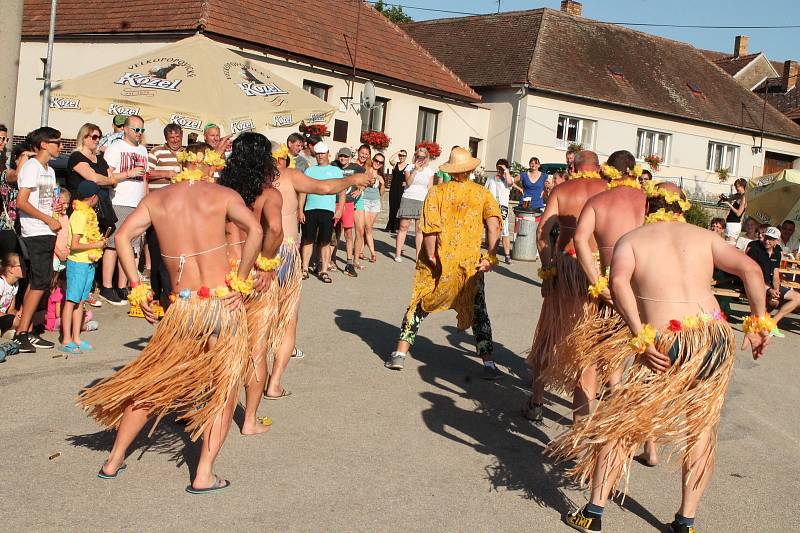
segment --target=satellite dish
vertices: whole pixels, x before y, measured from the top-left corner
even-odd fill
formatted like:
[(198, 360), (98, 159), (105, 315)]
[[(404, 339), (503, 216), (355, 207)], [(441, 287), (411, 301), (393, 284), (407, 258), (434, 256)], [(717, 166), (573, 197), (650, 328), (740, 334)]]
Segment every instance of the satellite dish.
[(365, 107), (369, 109), (373, 108), (375, 106), (376, 98), (376, 94), (375, 87), (373, 82), (368, 80), (364, 84), (361, 94), (360, 103), (362, 108)]

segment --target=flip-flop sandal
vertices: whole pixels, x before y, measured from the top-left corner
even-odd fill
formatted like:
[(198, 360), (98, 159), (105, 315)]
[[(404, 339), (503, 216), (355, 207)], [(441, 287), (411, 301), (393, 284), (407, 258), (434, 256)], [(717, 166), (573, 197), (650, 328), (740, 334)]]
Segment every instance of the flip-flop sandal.
[(222, 490), (229, 487), (232, 483), (228, 480), (224, 480), (215, 475), (215, 483), (211, 486), (207, 488), (201, 489), (197, 489), (193, 488), (191, 484), (186, 487), (186, 492), (193, 494), (203, 494), (217, 491)]
[(338, 271), (338, 267), (334, 264), (330, 265), (329, 266), (328, 271), (331, 272), (336, 272)]
[(376, 263), (377, 258), (374, 254), (369, 260), (370, 263)]
[(304, 357), (305, 355), (303, 351), (297, 347), (295, 347), (292, 353), (291, 358), (300, 359)]
[(303, 280), (307, 280), (309, 277), (309, 271), (307, 270), (303, 270), (302, 273), (302, 278)]
[(285, 389), (284, 388), (279, 396), (270, 396), (265, 393), (264, 398), (268, 400), (280, 400), (288, 397), (292, 395), (292, 394), (289, 390)]
[(98, 472), (97, 477), (103, 479), (116, 479), (128, 466), (124, 463), (120, 466), (114, 474), (108, 474), (104, 473), (103, 468), (106, 463), (104, 463)]
[(69, 344), (63, 345), (58, 348), (58, 351), (69, 354), (82, 354), (81, 348), (76, 344), (74, 342), (70, 342)]
[(86, 351), (93, 350), (94, 348), (91, 344), (84, 340), (82, 340), (80, 344), (78, 346), (81, 351)]
[(273, 423), (272, 419), (267, 416), (263, 416), (265, 417), (258, 417), (257, 419), (260, 424), (264, 426), (271, 426)]
[(317, 277), (324, 283), (328, 284), (332, 283), (332, 279), (330, 277), (328, 273), (322, 273)]

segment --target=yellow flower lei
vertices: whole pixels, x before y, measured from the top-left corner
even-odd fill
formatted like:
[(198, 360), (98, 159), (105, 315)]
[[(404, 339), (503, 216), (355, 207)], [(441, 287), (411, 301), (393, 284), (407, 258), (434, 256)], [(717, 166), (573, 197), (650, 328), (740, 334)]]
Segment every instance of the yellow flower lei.
[(776, 330), (778, 330), (778, 326), (774, 319), (773, 319), (768, 313), (760, 317), (753, 315), (748, 316), (743, 322), (742, 329), (745, 334), (753, 333), (771, 333)]
[(481, 261), (485, 260), (489, 262), (492, 267), (496, 266), (499, 264), (499, 260), (495, 254), (487, 253), (485, 253), (481, 256), (480, 261)]
[(662, 208), (655, 212), (648, 215), (645, 219), (645, 224), (649, 224), (659, 222), (666, 221), (687, 222), (682, 214), (675, 213), (666, 211)]
[[(86, 218), (86, 228), (83, 237), (87, 243), (103, 241), (103, 237), (99, 230), (99, 224), (95, 210), (82, 200), (75, 200), (73, 203), (73, 209), (78, 212), (83, 213)], [(101, 249), (92, 249), (87, 251), (89, 259), (94, 262), (100, 259), (103, 253)]]
[(553, 278), (557, 276), (557, 268), (553, 265), (547, 267), (542, 267), (538, 269), (537, 274), (542, 280), (546, 280), (550, 278)]
[(273, 157), (276, 159), (280, 159), (285, 158), (289, 155), (289, 151), (287, 146), (284, 142), (284, 144), (281, 144), (280, 148), (272, 152)]
[(607, 164), (601, 165), (600, 174), (604, 177), (611, 180), (620, 179), (621, 175), (620, 171), (614, 167)]
[(624, 179), (615, 179), (608, 183), (608, 188), (613, 189), (617, 187), (625, 186), (637, 189), (641, 189), (642, 187), (640, 183), (637, 179), (628, 178)]
[(246, 296), (253, 293), (253, 279), (249, 276), (244, 280), (239, 277), (238, 272), (234, 267), (226, 277), (227, 284), (230, 290), (234, 291)]
[(632, 336), (628, 344), (631, 349), (636, 353), (641, 354), (645, 352), (647, 347), (654, 343), (656, 335), (656, 331), (654, 327), (646, 323), (642, 325), (642, 329), (638, 335)]
[(603, 179), (599, 172), (593, 171), (581, 171), (572, 176), (572, 179)]
[(668, 204), (677, 203), (681, 208), (683, 212), (688, 211), (691, 207), (691, 202), (682, 198), (680, 194), (662, 189), (658, 185), (651, 182), (646, 182), (645, 191), (649, 198), (662, 197)]
[(641, 177), (641, 176), (643, 172), (641, 166), (637, 164), (635, 164), (633, 168), (630, 170), (630, 174), (634, 177), (637, 178)]
[(179, 183), (185, 181), (189, 181), (190, 185), (196, 182), (201, 181), (208, 179), (205, 173), (198, 169), (191, 170), (185, 169), (180, 172), (171, 178), (171, 182), (174, 184)]
[(153, 297), (152, 288), (147, 283), (142, 283), (131, 289), (128, 295), (128, 301), (132, 307), (140, 307), (142, 303), (152, 301), (152, 295)]
[(276, 256), (271, 259), (267, 259), (260, 254), (259, 255), (256, 260), (255, 265), (256, 269), (262, 271), (271, 271), (275, 270), (280, 267), (282, 261), (281, 260), (280, 256)]
[(205, 164), (220, 169), (224, 168), (226, 164), (225, 160), (219, 153), (214, 150), (207, 149), (202, 153), (191, 152), (184, 149), (179, 151), (176, 156), (178, 162), (182, 164), (186, 163)]
[(599, 297), (603, 291), (608, 288), (608, 279), (604, 276), (599, 276), (596, 282), (588, 287), (588, 291), (591, 296), (595, 298)]

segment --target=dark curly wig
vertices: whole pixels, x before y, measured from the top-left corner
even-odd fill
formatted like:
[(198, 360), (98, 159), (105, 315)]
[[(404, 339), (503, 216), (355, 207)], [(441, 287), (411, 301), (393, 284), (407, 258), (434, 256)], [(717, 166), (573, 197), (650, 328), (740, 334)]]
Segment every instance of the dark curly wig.
[(221, 172), (219, 183), (234, 190), (240, 194), (247, 205), (252, 206), (255, 201), (266, 187), (270, 187), (279, 174), (275, 160), (270, 152), (271, 143), (264, 135), (253, 132), (244, 132), (233, 142), (232, 151), (225, 167)]

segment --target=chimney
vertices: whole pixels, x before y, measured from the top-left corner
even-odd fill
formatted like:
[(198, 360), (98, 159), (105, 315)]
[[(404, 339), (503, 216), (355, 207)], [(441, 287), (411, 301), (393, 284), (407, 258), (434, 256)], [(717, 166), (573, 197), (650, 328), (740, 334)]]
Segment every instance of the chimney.
[(560, 11), (567, 14), (577, 16), (582, 16), (582, 3), (572, 0), (562, 0), (560, 6)]
[(748, 49), (749, 37), (744, 35), (735, 36), (734, 57), (735, 59), (748, 54)]
[(791, 60), (784, 61), (783, 78), (783, 87), (785, 91), (789, 91), (797, 85), (798, 78), (798, 74), (800, 74), (800, 66), (797, 61)]

